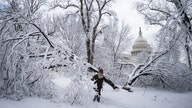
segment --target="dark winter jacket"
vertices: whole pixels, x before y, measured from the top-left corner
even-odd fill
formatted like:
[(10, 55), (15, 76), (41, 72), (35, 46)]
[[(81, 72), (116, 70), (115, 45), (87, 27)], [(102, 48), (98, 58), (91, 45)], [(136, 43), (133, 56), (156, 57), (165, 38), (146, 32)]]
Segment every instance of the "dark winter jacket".
[(102, 88), (103, 82), (104, 81), (110, 85), (112, 87), (113, 87), (114, 90), (116, 86), (111, 82), (113, 81), (109, 81), (111, 80), (105, 78), (105, 76), (99, 77), (99, 76), (97, 73), (96, 76), (95, 74), (91, 80), (94, 81), (95, 80), (94, 84), (97, 84), (97, 88), (100, 89)]

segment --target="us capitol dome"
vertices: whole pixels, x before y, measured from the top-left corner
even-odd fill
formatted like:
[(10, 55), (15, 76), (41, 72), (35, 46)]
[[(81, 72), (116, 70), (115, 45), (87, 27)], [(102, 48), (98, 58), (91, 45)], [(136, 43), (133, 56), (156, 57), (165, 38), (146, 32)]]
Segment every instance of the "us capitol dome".
[(150, 46), (147, 41), (142, 35), (141, 26), (139, 29), (139, 34), (138, 38), (134, 41), (134, 43), (132, 47), (131, 56), (135, 56), (133, 57), (137, 56), (140, 52), (147, 50)]
[(138, 54), (149, 49), (150, 47), (150, 46), (147, 41), (142, 35), (141, 26), (139, 29), (139, 35), (135, 41), (134, 42), (132, 46), (131, 54), (122, 53), (120, 56), (120, 59), (121, 63), (126, 64), (126, 62), (130, 62), (133, 63), (138, 64), (137, 57)]

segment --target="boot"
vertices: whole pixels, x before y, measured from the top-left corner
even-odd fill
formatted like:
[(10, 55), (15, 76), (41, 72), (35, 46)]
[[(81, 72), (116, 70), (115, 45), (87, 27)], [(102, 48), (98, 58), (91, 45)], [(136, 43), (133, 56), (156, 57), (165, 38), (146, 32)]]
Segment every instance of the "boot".
[(95, 95), (93, 100), (94, 102), (98, 99), (98, 95)]
[(100, 102), (100, 96), (97, 97), (97, 102)]

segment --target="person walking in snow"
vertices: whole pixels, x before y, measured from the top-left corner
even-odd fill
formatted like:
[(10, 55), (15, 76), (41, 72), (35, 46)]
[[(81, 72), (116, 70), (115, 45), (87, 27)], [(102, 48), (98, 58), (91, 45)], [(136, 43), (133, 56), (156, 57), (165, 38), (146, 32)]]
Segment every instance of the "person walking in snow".
[(97, 84), (97, 88), (94, 88), (94, 89), (97, 93), (97, 95), (95, 95), (93, 101), (94, 101), (98, 100), (96, 101), (100, 102), (101, 90), (103, 86), (103, 81), (104, 81), (110, 85), (113, 89), (117, 89), (118, 87), (114, 85), (114, 83), (110, 80), (106, 78), (105, 77), (103, 74), (103, 69), (101, 68), (99, 68), (99, 70), (98, 74), (94, 75), (92, 79), (90, 80), (95, 81), (94, 84)]

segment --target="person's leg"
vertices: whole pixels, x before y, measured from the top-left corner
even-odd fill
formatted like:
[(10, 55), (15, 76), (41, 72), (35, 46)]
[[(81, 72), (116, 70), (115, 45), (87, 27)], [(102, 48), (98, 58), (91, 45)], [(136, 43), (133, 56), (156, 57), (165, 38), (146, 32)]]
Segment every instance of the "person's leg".
[(94, 89), (97, 93), (94, 97), (93, 101), (94, 101), (98, 100), (96, 101), (100, 102), (101, 91), (101, 87), (97, 87), (99, 88), (94, 88)]
[[(95, 102), (97, 99), (97, 102), (99, 97), (100, 98), (100, 93), (101, 95), (100, 90), (101, 89), (95, 88), (94, 89), (96, 93), (96, 96), (95, 94), (93, 101)], [(99, 100), (100, 100), (100, 99), (99, 99)]]
[(100, 102), (101, 90), (101, 88), (98, 88), (98, 94), (97, 101)]

